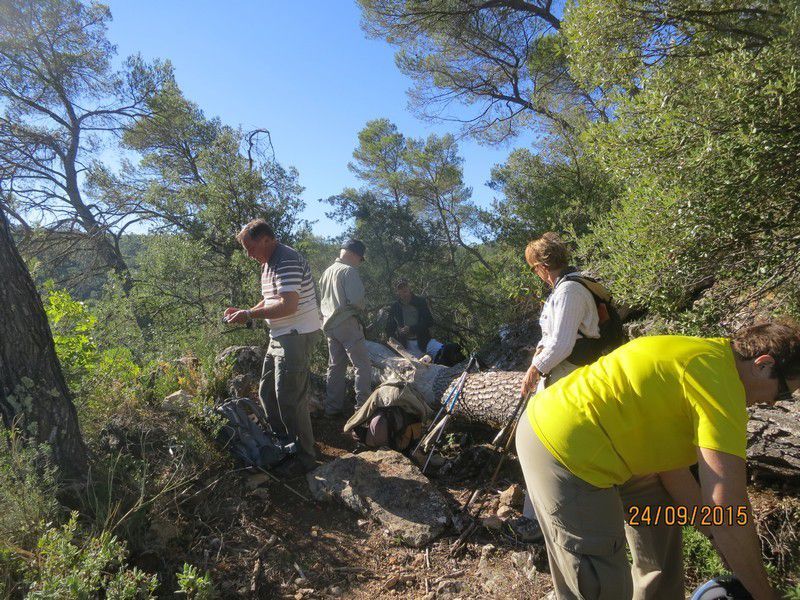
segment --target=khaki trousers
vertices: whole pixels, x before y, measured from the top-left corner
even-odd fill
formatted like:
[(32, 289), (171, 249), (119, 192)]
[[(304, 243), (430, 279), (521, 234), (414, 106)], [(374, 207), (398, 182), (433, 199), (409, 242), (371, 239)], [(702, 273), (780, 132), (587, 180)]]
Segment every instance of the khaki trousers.
[(327, 372), (326, 398), (323, 407), (328, 414), (343, 411), (345, 392), (347, 364), (352, 363), (355, 373), (355, 406), (356, 410), (362, 406), (369, 396), (371, 391), (371, 379), (372, 369), (362, 326), (355, 317), (350, 316), (341, 323), (326, 332), (329, 354), (329, 364)]
[(313, 431), (309, 412), (308, 399), (310, 376), (309, 359), (313, 346), (319, 338), (319, 331), (301, 334), (294, 332), (269, 339), (269, 347), (264, 360), (259, 389), (259, 397), (271, 428), (278, 435), (288, 439), (297, 438), (299, 445), (297, 457), (308, 468), (315, 464), (316, 457)]
[[(516, 446), (527, 489), (544, 535), (556, 597), (560, 600), (584, 599), (589, 600), (683, 600), (684, 594), (680, 527), (667, 525), (631, 527), (625, 523), (629, 507), (667, 505), (672, 501), (656, 475), (635, 477), (622, 485), (609, 488), (598, 488), (573, 475), (543, 446), (533, 430), (527, 414), (523, 414), (516, 432)], [(634, 564), (630, 565), (625, 551), (626, 537)]]

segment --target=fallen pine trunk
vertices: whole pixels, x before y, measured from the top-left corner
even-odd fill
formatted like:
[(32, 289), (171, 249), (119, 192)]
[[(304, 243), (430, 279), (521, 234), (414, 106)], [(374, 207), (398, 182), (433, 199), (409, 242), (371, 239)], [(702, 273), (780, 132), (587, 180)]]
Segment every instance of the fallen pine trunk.
[[(747, 452), (748, 464), (751, 474), (762, 480), (780, 480), (791, 485), (800, 485), (800, 407), (796, 401), (788, 401), (772, 407), (763, 406), (750, 409)], [(501, 428), (511, 415), (516, 404), (523, 375), (522, 371), (497, 371), (488, 370), (470, 374), (467, 378), (461, 397), (454, 410), (454, 416), (495, 428)], [(370, 356), (373, 362), (375, 383), (385, 382), (390, 375), (414, 382), (432, 406), (438, 406), (462, 371), (466, 363), (450, 368), (437, 365), (425, 365), (402, 358), (385, 346), (368, 341)]]

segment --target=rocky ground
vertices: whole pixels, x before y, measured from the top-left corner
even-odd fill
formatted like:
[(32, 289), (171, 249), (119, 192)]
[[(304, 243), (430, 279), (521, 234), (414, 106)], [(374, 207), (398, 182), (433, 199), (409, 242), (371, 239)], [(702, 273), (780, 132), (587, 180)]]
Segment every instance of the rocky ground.
[[(546, 598), (551, 590), (546, 554), (536, 531), (522, 515), (521, 473), (513, 458), (505, 466), (497, 483), (471, 513), (479, 527), (455, 554), (451, 549), (471, 520), (459, 513), (477, 481), (487, 481), (498, 457), (487, 445), (494, 432), (455, 422), (448, 431), (440, 460), (427, 478), (408, 459), (396, 453), (357, 452), (356, 443), (341, 431), (346, 419), (313, 418), (313, 424), (322, 466), (310, 476), (279, 482), (264, 474), (233, 469), (205, 479), (188, 500), (170, 512), (170, 517), (152, 527), (158, 552), (150, 557), (156, 560), (186, 561), (209, 571), (222, 597), (281, 598)], [(797, 525), (800, 503), (787, 489), (780, 492), (753, 487), (750, 492), (764, 545), (773, 560), (795, 563), (800, 542)], [(239, 354), (228, 391), (229, 395), (253, 395), (261, 358), (249, 350)], [(135, 562), (154, 571), (160, 568), (140, 554)], [(323, 383), (316, 377), (315, 395), (319, 401)], [(690, 568), (688, 586), (696, 583)]]
[[(430, 543), (410, 526), (405, 532), (401, 520), (388, 525), (372, 515), (360, 514), (336, 501), (315, 501), (303, 476), (286, 482), (310, 500), (303, 500), (282, 485), (260, 474), (234, 473), (220, 481), (213, 495), (223, 494), (227, 498), (214, 501), (220, 512), (208, 511), (208, 518), (200, 527), (189, 551), (196, 563), (210, 570), (223, 597), (288, 598), (375, 598), (379, 597), (440, 598), (542, 598), (551, 590), (544, 551), (540, 544), (527, 544), (514, 538), (494, 515), (500, 507), (499, 489), (511, 486), (510, 478), (504, 478), (493, 493), (487, 495), (488, 501), (482, 513), (486, 527), (480, 527), (472, 539), (454, 556), (450, 556), (451, 544), (459, 537), (456, 528), (442, 527), (443, 533)], [(344, 420), (314, 419), (314, 425), (322, 460), (328, 463), (351, 452), (355, 444), (340, 432)], [(465, 478), (477, 466), (462, 464), (458, 473), (452, 471), (422, 493), (437, 493), (447, 505), (440, 510), (456, 512), (459, 504), (471, 491)], [(508, 518), (519, 517), (519, 498), (506, 494), (513, 506), (500, 511)]]

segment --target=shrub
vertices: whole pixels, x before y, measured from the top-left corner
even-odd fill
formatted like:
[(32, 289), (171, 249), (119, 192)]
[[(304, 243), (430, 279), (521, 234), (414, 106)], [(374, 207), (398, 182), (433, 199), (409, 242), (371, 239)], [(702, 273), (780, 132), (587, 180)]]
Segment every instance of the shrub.
[(690, 588), (699, 583), (721, 575), (727, 571), (716, 550), (708, 539), (701, 533), (694, 528), (688, 526), (683, 528), (683, 552), (684, 568), (687, 579), (687, 584)]
[(179, 588), (175, 593), (184, 595), (191, 600), (210, 600), (217, 597), (216, 591), (208, 573), (200, 575), (198, 570), (194, 566), (184, 563), (182, 572), (176, 574)]
[(46, 446), (23, 446), (22, 441), (13, 430), (0, 432), (0, 549), (31, 549), (46, 529), (46, 524), (58, 520), (60, 511), (56, 496), (56, 469), (52, 464)]
[(98, 536), (90, 536), (82, 540), (77, 534), (77, 513), (73, 513), (67, 523), (61, 528), (48, 530), (39, 540), (36, 560), (30, 566), (27, 574), (30, 584), (27, 599), (79, 598), (94, 598), (105, 589), (107, 598), (124, 599), (153, 598), (158, 585), (158, 579), (135, 568), (130, 570), (125, 567), (126, 547), (116, 537), (105, 531)]

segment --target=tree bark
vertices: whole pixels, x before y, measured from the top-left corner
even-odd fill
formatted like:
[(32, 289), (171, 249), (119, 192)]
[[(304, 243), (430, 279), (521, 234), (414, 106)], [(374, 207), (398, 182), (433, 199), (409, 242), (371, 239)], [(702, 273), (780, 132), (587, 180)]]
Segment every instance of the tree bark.
[[(800, 407), (795, 400), (770, 407), (762, 406), (751, 408), (748, 429), (747, 460), (751, 475), (763, 481), (782, 481), (792, 485), (800, 485)], [(520, 371), (496, 371), (488, 370), (469, 374), (460, 398), (453, 411), (454, 416), (500, 429), (511, 416), (519, 398), (518, 394), (524, 373)], [(386, 380), (389, 374), (396, 374), (415, 383), (431, 405), (437, 405), (445, 397), (465, 367), (465, 363), (449, 368), (434, 365), (428, 366), (401, 358), (384, 345), (368, 342), (368, 348), (373, 365), (373, 374), (376, 384)]]
[(54, 459), (64, 477), (80, 477), (85, 473), (87, 466), (87, 455), (78, 424), (76, 411), (59, 365), (52, 336), (42, 302), (28, 271), (13, 242), (9, 225), (4, 212), (0, 210), (0, 290), (0, 413), (5, 428), (15, 427), (31, 442), (50, 444)]
[(750, 420), (748, 424), (748, 437), (747, 458), (751, 472), (763, 479), (772, 479), (800, 485), (800, 407), (796, 401), (782, 402), (770, 407), (766, 406), (750, 409)]

